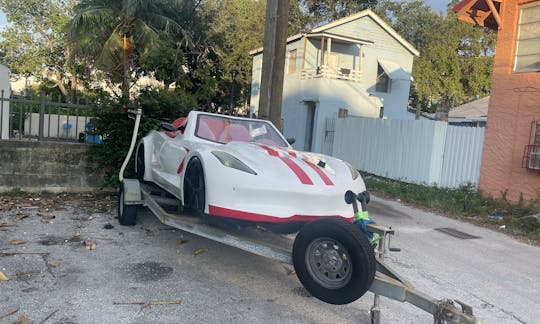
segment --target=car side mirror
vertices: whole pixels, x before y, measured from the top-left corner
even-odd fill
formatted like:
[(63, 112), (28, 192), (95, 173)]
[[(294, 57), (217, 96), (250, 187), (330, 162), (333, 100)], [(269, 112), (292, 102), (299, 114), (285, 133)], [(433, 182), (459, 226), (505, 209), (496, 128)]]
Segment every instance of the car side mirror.
[(288, 138), (286, 139), (289, 144), (291, 145), (295, 143), (296, 139), (294, 138)]
[(165, 122), (161, 122), (160, 124), (160, 128), (166, 131), (173, 132), (178, 130), (175, 126), (169, 123)]

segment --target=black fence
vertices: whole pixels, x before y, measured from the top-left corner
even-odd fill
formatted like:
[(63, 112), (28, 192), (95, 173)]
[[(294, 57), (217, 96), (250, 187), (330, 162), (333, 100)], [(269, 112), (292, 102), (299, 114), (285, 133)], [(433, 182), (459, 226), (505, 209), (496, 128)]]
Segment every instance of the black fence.
[(0, 139), (5, 140), (15, 139), (20, 140), (55, 141), (75, 141), (91, 143), (101, 143), (101, 136), (94, 133), (94, 118), (96, 117), (97, 107), (88, 104), (87, 100), (83, 105), (78, 101), (74, 103), (61, 102), (63, 97), (59, 96), (56, 101), (42, 92), (38, 98), (10, 97), (5, 97), (5, 92), (1, 89), (0, 98)]

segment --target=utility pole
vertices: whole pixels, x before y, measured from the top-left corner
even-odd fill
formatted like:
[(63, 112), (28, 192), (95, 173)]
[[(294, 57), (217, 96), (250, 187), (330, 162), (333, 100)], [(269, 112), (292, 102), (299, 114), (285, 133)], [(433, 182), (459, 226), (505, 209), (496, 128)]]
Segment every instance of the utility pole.
[(287, 32), (288, 22), (289, 0), (271, 0), (267, 1), (262, 70), (260, 90), (259, 109), (259, 117), (263, 119), (270, 119), (278, 129), (282, 130), (281, 119), (281, 113), (285, 59), (285, 55)]

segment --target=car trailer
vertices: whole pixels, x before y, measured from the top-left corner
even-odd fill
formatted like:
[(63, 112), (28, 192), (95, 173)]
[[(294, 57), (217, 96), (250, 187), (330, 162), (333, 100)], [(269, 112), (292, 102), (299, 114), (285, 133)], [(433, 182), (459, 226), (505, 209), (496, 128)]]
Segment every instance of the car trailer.
[[(180, 200), (172, 197), (156, 185), (141, 182), (137, 179), (123, 179), (124, 170), (132, 154), (136, 139), (141, 112), (140, 110), (130, 110), (130, 117), (135, 119), (135, 127), (130, 149), (119, 175), (121, 183), (119, 192), (118, 209), (118, 216), (121, 224), (135, 224), (137, 209), (141, 206), (147, 207), (162, 223), (192, 234), (196, 235), (258, 255), (285, 263), (294, 266), (301, 282), (309, 290), (299, 273), (293, 252), (275, 246), (269, 243), (248, 238), (236, 232), (210, 225), (202, 218), (187, 214), (182, 209)], [(379, 324), (381, 319), (380, 302), (380, 295), (391, 299), (409, 303), (433, 315), (435, 323), (451, 323), (462, 324), (483, 323), (474, 316), (471, 307), (457, 300), (438, 300), (415, 289), (412, 285), (402, 278), (383, 261), (387, 252), (396, 252), (400, 250), (391, 246), (391, 238), (396, 232), (392, 229), (384, 226), (373, 224), (367, 224), (367, 230), (375, 234), (377, 245), (368, 252), (374, 254), (376, 263), (374, 276), (369, 284), (369, 289), (374, 295), (374, 302), (370, 311), (372, 324)], [(304, 228), (311, 224), (325, 220), (321, 219), (307, 224)], [(302, 229), (295, 239), (295, 244), (302, 233)], [(357, 230), (355, 226), (347, 224), (349, 226)], [(357, 208), (354, 200), (353, 207)], [(318, 296), (314, 296), (325, 301)], [(306, 264), (308, 259), (306, 255)]]

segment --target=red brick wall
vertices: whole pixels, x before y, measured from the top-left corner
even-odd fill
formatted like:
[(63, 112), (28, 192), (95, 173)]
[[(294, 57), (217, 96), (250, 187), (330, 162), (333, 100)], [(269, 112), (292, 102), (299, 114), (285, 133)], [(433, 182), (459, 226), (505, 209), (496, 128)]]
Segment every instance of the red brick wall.
[(537, 197), (540, 186), (540, 174), (521, 167), (525, 144), (529, 144), (529, 137), (532, 121), (536, 120), (540, 121), (540, 72), (518, 73), (513, 73), (514, 55), (520, 4), (536, 3), (540, 5), (540, 1), (509, 0), (503, 1), (501, 13), (502, 23), (498, 35), (490, 101), (480, 180), (480, 188), (495, 197), (500, 197), (503, 192), (507, 191), (507, 198), (512, 201), (518, 201), (521, 194), (526, 201)]

